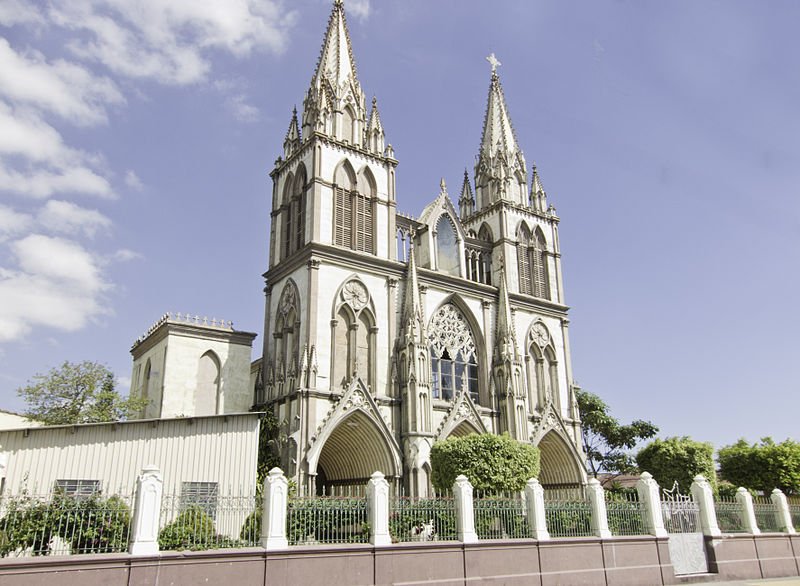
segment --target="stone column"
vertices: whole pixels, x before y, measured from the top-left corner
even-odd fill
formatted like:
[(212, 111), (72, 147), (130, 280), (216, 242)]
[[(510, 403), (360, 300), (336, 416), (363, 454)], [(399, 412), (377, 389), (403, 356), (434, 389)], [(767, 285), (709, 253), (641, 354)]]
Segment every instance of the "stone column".
[(283, 472), (279, 467), (272, 468), (264, 480), (261, 541), (264, 548), (268, 550), (288, 549), (288, 542), (286, 534), (286, 525), (288, 498), (288, 482)]
[(658, 537), (667, 537), (668, 534), (664, 526), (663, 516), (659, 492), (659, 486), (650, 473), (644, 471), (637, 482), (636, 487), (640, 501), (644, 506), (644, 522), (648, 534)]
[(133, 516), (133, 521), (131, 529), (131, 540), (129, 551), (132, 555), (157, 555), (159, 551), (158, 537), (163, 486), (163, 481), (159, 469), (155, 466), (150, 465), (143, 468), (141, 474), (137, 477)]
[(591, 478), (588, 483), (587, 492), (591, 507), (591, 526), (593, 534), (601, 538), (611, 538), (611, 533), (608, 526), (606, 503), (605, 502), (605, 493), (599, 481), (595, 478)]
[(722, 534), (718, 526), (715, 509), (712, 490), (708, 481), (701, 475), (697, 475), (694, 480), (691, 486), (691, 492), (693, 497), (699, 508), (699, 513), (703, 534), (707, 536), (717, 537)]
[(391, 537), (389, 531), (389, 484), (383, 473), (376, 471), (372, 475), (367, 485), (367, 498), (368, 522), (371, 529), (370, 540), (370, 544), (381, 546), (391, 544)]
[(738, 487), (736, 494), (736, 502), (740, 504), (742, 508), (741, 516), (743, 525), (746, 531), (751, 534), (756, 535), (761, 533), (760, 529), (758, 528), (755, 516), (752, 497), (748, 490), (743, 487)]
[(784, 533), (795, 534), (796, 532), (791, 516), (791, 514), (786, 497), (780, 489), (776, 488), (771, 492), (771, 501), (776, 507), (776, 519), (778, 526)]
[(478, 537), (475, 531), (474, 524), (473, 497), (473, 487), (465, 475), (460, 475), (456, 478), (453, 488), (454, 497), (456, 509), (456, 519), (458, 538), (461, 542), (468, 543), (473, 543), (478, 541)]
[(532, 478), (527, 481), (525, 488), (525, 493), (527, 513), (531, 537), (538, 540), (549, 540), (550, 536), (547, 528), (544, 501), (544, 489), (536, 478)]

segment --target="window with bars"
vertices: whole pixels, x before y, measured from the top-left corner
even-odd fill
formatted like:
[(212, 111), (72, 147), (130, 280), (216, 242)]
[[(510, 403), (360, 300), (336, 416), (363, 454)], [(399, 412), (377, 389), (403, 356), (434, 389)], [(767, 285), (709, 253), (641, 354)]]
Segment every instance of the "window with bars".
[(181, 488), (181, 509), (185, 510), (190, 507), (199, 507), (213, 519), (216, 519), (218, 496), (218, 482), (183, 482)]
[(373, 237), (372, 204), (369, 197), (354, 191), (350, 191), (337, 187), (335, 191), (334, 214), (334, 244), (362, 252), (372, 253), (374, 246)]
[(101, 492), (101, 480), (73, 479), (57, 479), (54, 484), (55, 491), (66, 496), (88, 497)]

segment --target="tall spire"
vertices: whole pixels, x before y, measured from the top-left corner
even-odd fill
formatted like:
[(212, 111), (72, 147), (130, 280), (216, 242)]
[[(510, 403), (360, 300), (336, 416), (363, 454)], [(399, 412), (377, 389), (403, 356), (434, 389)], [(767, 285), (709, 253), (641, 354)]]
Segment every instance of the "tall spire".
[(467, 169), (465, 167), (461, 193), (459, 199), (459, 205), (460, 217), (462, 221), (466, 220), (474, 211), (475, 202), (474, 199)]
[(487, 59), (492, 67), (491, 78), (476, 171), (476, 189), (478, 196), (478, 208), (482, 209), (498, 199), (506, 199), (522, 205), (527, 205), (527, 191), (524, 187), (526, 183), (526, 166), (523, 153), (519, 147), (509, 115), (497, 69), (500, 63), (492, 54)]
[(505, 360), (514, 360), (517, 355), (516, 340), (511, 312), (511, 307), (508, 295), (507, 287), (505, 266), (501, 264), (500, 271), (500, 278), (498, 296), (498, 311), (495, 337), (497, 352), (496, 357)]
[(377, 103), (377, 98), (373, 96), (371, 109), (367, 124), (367, 149), (377, 154), (383, 154), (384, 150), (384, 143), (385, 135), (379, 113)]
[(284, 158), (289, 158), (300, 145), (301, 139), (296, 107), (295, 107), (292, 114), (292, 118), (284, 140)]
[(547, 209), (546, 193), (544, 189), (535, 162), (532, 168), (532, 175), (530, 195), (530, 206), (537, 211), (544, 213)]
[(342, 0), (335, 0), (333, 5), (318, 61), (304, 102), (303, 115), (303, 135), (308, 139), (314, 131), (325, 133), (335, 138), (359, 146), (363, 144), (363, 133), (366, 120), (366, 108), (364, 94), (358, 80), (355, 62), (345, 16), (344, 6)]
[(409, 256), (404, 295), (403, 313), (402, 326), (405, 332), (406, 336), (418, 334), (422, 334), (424, 326), (424, 315), (420, 299), (420, 294), (415, 257), (415, 252), (412, 235), (411, 242), (409, 249)]

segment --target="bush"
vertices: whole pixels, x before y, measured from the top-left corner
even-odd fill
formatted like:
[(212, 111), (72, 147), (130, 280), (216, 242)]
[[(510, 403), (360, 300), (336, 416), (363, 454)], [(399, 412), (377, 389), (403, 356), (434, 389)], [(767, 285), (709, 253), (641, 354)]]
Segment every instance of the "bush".
[(639, 451), (636, 457), (638, 467), (643, 471), (649, 471), (663, 489), (671, 489), (676, 481), (682, 493), (687, 493), (696, 475), (701, 474), (708, 480), (716, 493), (716, 475), (713, 457), (713, 447), (711, 443), (695, 441), (688, 437), (670, 437), (664, 440), (656, 439)]
[(788, 439), (780, 443), (776, 443), (770, 438), (763, 438), (760, 443), (750, 445), (743, 439), (732, 445), (721, 448), (718, 454), (721, 476), (735, 486), (743, 486), (749, 489), (761, 491), (768, 494), (776, 487), (788, 495), (800, 494), (800, 443)]
[(200, 506), (190, 506), (181, 512), (172, 522), (168, 524), (160, 531), (158, 539), (160, 550), (198, 550), (216, 548), (216, 532), (213, 519)]
[(105, 553), (123, 551), (127, 548), (131, 517), (128, 505), (118, 496), (106, 498), (99, 494), (87, 496), (68, 496), (57, 493), (48, 503), (25, 494), (5, 500), (5, 516), (0, 522), (0, 556), (6, 556), (15, 551), (31, 549), (33, 555), (47, 555), (50, 550), (50, 541), (58, 536), (70, 544), (71, 553)]
[(540, 469), (540, 455), (537, 447), (514, 440), (507, 435), (481, 434), (474, 434), (464, 437), (451, 438), (435, 444), (431, 451), (432, 479), (433, 485), (439, 490), (449, 490), (453, 485), (457, 476), (463, 474), (468, 478), (475, 489), (493, 493), (505, 491), (518, 491), (523, 489), (527, 480), (538, 476)]

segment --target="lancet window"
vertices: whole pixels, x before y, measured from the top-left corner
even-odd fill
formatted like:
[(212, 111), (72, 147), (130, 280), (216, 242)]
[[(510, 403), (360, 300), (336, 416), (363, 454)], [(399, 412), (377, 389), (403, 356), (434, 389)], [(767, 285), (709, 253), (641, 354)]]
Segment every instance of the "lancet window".
[(273, 365), (274, 379), (277, 396), (291, 391), (298, 374), (299, 340), (300, 325), (299, 296), (294, 282), (290, 281), (285, 286), (279, 300), (273, 336), (274, 344)]
[(458, 244), (456, 229), (452, 221), (448, 215), (444, 214), (439, 218), (436, 227), (436, 241), (437, 269), (441, 272), (452, 275), (458, 276), (460, 272)]
[(523, 223), (517, 234), (517, 255), (520, 293), (530, 295), (541, 298), (550, 299), (549, 276), (548, 278), (546, 245), (543, 234), (538, 228), (532, 235)]
[(374, 253), (373, 218), (372, 200), (376, 194), (375, 183), (368, 170), (363, 171), (356, 185), (356, 179), (348, 163), (339, 167), (336, 171), (334, 193), (334, 244), (362, 252)]
[(452, 400), (456, 392), (465, 386), (475, 402), (479, 403), (479, 380), (476, 345), (468, 323), (460, 311), (451, 302), (439, 308), (432, 317), (429, 328), (432, 381), (432, 394), (435, 399)]
[(332, 327), (332, 342), (331, 379), (332, 389), (340, 389), (358, 376), (371, 389), (375, 389), (376, 365), (376, 349), (377, 329), (369, 294), (364, 284), (354, 279), (347, 282), (341, 289), (337, 297), (337, 305), (334, 318), (331, 323)]
[(528, 334), (527, 341), (526, 366), (529, 392), (528, 402), (531, 412), (543, 409), (548, 402), (552, 403), (556, 409), (560, 410), (560, 394), (558, 378), (558, 364), (551, 336), (546, 326), (541, 322), (537, 322), (531, 328)]
[(304, 165), (300, 165), (295, 175), (290, 174), (285, 181), (281, 209), (281, 250), (283, 259), (303, 247), (305, 240), (305, 192), (306, 174)]

